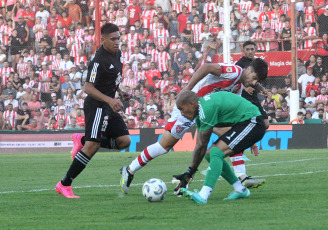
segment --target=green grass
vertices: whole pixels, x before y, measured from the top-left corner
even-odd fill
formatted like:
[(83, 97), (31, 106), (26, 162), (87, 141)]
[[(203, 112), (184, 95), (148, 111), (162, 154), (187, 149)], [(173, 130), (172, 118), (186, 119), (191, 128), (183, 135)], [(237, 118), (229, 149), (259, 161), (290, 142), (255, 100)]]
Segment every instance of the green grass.
[[(73, 183), (75, 194), (81, 196), (81, 199), (66, 199), (55, 192), (54, 188), (57, 182), (63, 177), (71, 162), (68, 154), (0, 154), (0, 229), (181, 229), (321, 229), (327, 229), (328, 220), (327, 175), (328, 151), (319, 150), (261, 151), (260, 156), (256, 157), (248, 153), (246, 155), (252, 160), (247, 162), (247, 174), (267, 179), (267, 183), (261, 187), (251, 191), (252, 195), (249, 199), (233, 201), (222, 201), (232, 190), (231, 186), (223, 180), (219, 180), (206, 205), (198, 205), (187, 199), (175, 197), (172, 192), (174, 186), (170, 182), (173, 174), (183, 173), (189, 164), (191, 157), (191, 152), (170, 153), (156, 159), (137, 174), (130, 189), (130, 193), (126, 196), (122, 194), (118, 185), (120, 178), (119, 171), (120, 167), (131, 162), (138, 153), (98, 153), (89, 164), (86, 169)], [(157, 203), (151, 203), (145, 200), (141, 193), (142, 184), (147, 180), (156, 177), (166, 182), (168, 189), (168, 194), (163, 202)], [(191, 189), (200, 189), (205, 176), (198, 172), (194, 181), (191, 185)], [(204, 160), (199, 171), (205, 170), (208, 164)]]

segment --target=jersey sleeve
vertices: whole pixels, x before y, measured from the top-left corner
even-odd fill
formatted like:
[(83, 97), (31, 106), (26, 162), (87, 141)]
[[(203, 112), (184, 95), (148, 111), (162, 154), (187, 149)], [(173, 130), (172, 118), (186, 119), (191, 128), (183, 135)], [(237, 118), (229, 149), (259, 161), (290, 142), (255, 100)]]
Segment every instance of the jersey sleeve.
[(86, 82), (95, 83), (96, 79), (100, 76), (100, 71), (99, 62), (95, 57), (90, 63), (88, 67), (88, 71), (87, 75)]

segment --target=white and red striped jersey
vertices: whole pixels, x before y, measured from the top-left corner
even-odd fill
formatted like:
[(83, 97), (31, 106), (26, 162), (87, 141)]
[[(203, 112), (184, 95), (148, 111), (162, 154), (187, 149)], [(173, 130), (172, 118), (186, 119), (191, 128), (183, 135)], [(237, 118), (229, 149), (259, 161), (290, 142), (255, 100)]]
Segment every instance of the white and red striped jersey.
[(128, 23), (128, 19), (125, 17), (117, 17), (115, 21), (115, 24), (120, 27), (126, 27), (127, 23)]
[(147, 54), (151, 54), (152, 55), (151, 62), (157, 62), (157, 60), (159, 52), (157, 49), (151, 49), (153, 50), (148, 50)]
[(129, 115), (133, 115), (132, 114), (134, 107), (130, 106), (125, 109), (125, 114)]
[(280, 33), (281, 29), (283, 29), (285, 27), (285, 23), (283, 22), (279, 22), (278, 24), (277, 22), (277, 27), (275, 32)]
[(169, 60), (171, 60), (170, 54), (165, 51), (162, 52), (159, 52), (158, 57), (158, 64), (157, 62), (158, 69), (161, 73), (162, 72), (168, 71), (169, 64)]
[(68, 94), (64, 96), (63, 100), (65, 104), (66, 110), (67, 110), (74, 107), (75, 103), (77, 103), (76, 96), (74, 95), (72, 96)]
[(17, 66), (17, 71), (19, 75), (19, 76), (21, 79), (25, 78), (25, 77), (27, 74), (27, 64), (23, 62), (24, 63), (18, 63)]
[(252, 1), (241, 1), (239, 4), (238, 9), (241, 14), (247, 14), (248, 12), (249, 11), (253, 9), (254, 7)]
[(147, 122), (151, 123), (152, 120), (156, 120), (156, 116), (154, 116), (148, 115), (147, 118)]
[[(264, 34), (263, 32), (259, 33), (255, 32), (252, 36), (251, 39), (254, 40), (263, 39), (263, 34)], [(266, 51), (266, 47), (265, 43), (261, 42), (256, 42), (259, 51)]]
[[(33, 31), (35, 35), (35, 41), (40, 41), (41, 39), (42, 37), (43, 39), (43, 30), (47, 29), (45, 28), (47, 27), (43, 24), (35, 24), (33, 27)], [(36, 32), (37, 29), (44, 29), (41, 31)]]
[(145, 69), (149, 69), (150, 67), (151, 62), (146, 62), (142, 64), (142, 68)]
[(242, 68), (238, 66), (229, 64), (224, 64), (220, 63), (221, 69), (221, 74), (222, 75), (218, 76), (211, 74), (209, 74), (195, 85), (192, 90), (194, 92), (199, 96), (201, 97), (213, 92), (220, 90), (221, 91), (228, 91), (236, 94), (241, 95), (242, 89), (242, 85), (239, 81), (242, 73)]
[(5, 68), (7, 67), (3, 67), (1, 68), (0, 69), (0, 73), (1, 75), (5, 75), (5, 76), (9, 77), (9, 76), (11, 72), (15, 72), (13, 68), (11, 67), (9, 67)]
[[(305, 28), (303, 31), (304, 36), (316, 36), (316, 29), (313, 27), (308, 27), (310, 28)], [(313, 43), (311, 39), (307, 40), (304, 40), (304, 49), (311, 49), (313, 45)]]
[(328, 101), (328, 95), (323, 95), (319, 94), (321, 95), (316, 96), (316, 101)]
[[(42, 88), (42, 83), (40, 82), (36, 83), (34, 80), (31, 80), (29, 86), (30, 84), (30, 88), (38, 89), (40, 92)], [(41, 100), (40, 99), (41, 94), (38, 92), (32, 91), (32, 94), (37, 96), (37, 100)]]
[(1, 0), (0, 3), (0, 7), (3, 8), (1, 7), (6, 7), (6, 0)]
[(87, 64), (87, 57), (85, 56), (76, 56), (74, 59), (74, 64), (76, 65), (80, 65), (80, 62), (83, 61), (84, 61), (85, 64)]
[(75, 35), (82, 38), (84, 37), (84, 29), (82, 28), (80, 29), (76, 29), (75, 31)]
[(57, 123), (58, 124), (59, 119), (63, 119), (65, 121), (65, 125), (71, 124), (70, 123), (70, 116), (69, 116), (65, 114), (63, 115), (59, 114), (55, 116)]
[(191, 27), (192, 32), (193, 30), (194, 39), (194, 43), (200, 43), (199, 37), (202, 32), (203, 34), (204, 28), (204, 24), (202, 23), (198, 23), (200, 24), (192, 24)]
[(269, 17), (271, 25), (271, 29), (277, 31), (278, 27), (278, 23), (280, 22), (280, 17), (279, 19), (280, 15), (284, 12), (280, 10), (278, 12), (272, 11), (271, 10), (270, 15)]
[(128, 34), (125, 35), (125, 39), (127, 42), (128, 47), (130, 52), (134, 52), (134, 47), (138, 45), (139, 44), (138, 39), (138, 35), (136, 32), (134, 35)]
[(283, 14), (287, 15), (287, 13), (290, 9), (290, 5), (288, 4), (284, 4), (281, 6), (281, 10), (285, 13)]
[(53, 61), (56, 59), (56, 55), (49, 55), (46, 57), (46, 61), (50, 60)]
[(117, 11), (112, 11), (108, 10), (107, 12), (106, 10), (106, 14), (107, 18), (112, 19), (110, 18), (115, 18), (117, 14)]
[[(141, 48), (141, 52), (143, 53), (147, 53), (149, 49), (149, 44), (152, 43), (153, 43), (153, 38), (152, 36), (148, 36), (145, 40), (146, 44), (145, 48)], [(143, 38), (144, 40), (144, 35), (139, 35), (139, 39), (141, 42)]]
[(3, 115), (5, 119), (9, 120), (10, 123), (12, 127), (15, 127), (16, 125), (17, 116), (17, 112), (13, 110), (12, 111), (6, 110)]
[(218, 15), (219, 14), (218, 18), (220, 26), (221, 25), (225, 24), (224, 23), (224, 11), (225, 11), (223, 7), (219, 6), (217, 8)]
[(139, 71), (136, 71), (135, 74), (135, 79), (139, 82), (141, 80), (145, 80), (146, 78), (146, 72), (143, 70)]
[(0, 25), (0, 40), (2, 44), (3, 42), (4, 34), (6, 30), (6, 26), (7, 27), (5, 24), (1, 24), (3, 25)]
[[(59, 36), (59, 29), (55, 29), (54, 38), (58, 38), (56, 37)], [(65, 28), (63, 28), (63, 34), (67, 36), (68, 34), (68, 30)]]
[(239, 23), (239, 31), (241, 36), (249, 36), (250, 32), (250, 24), (248, 23)]
[[(59, 70), (60, 62), (60, 61), (56, 59), (52, 61), (51, 65), (48, 65), (48, 68), (51, 70)], [(57, 72), (56, 73), (57, 75)]]
[(167, 80), (159, 80), (158, 83), (155, 83), (155, 88), (157, 88), (161, 89), (162, 94), (164, 89), (164, 88), (169, 85), (169, 81)]
[(188, 9), (188, 13), (190, 13), (192, 9), (193, 5), (194, 7), (195, 0), (183, 0), (184, 7), (185, 5)]
[(313, 23), (315, 22), (315, 15), (314, 15), (315, 13), (314, 6), (308, 6), (310, 7), (305, 7), (304, 11), (305, 19), (306, 20), (310, 20), (312, 24)]
[(157, 15), (156, 11), (153, 9), (149, 10), (144, 10), (144, 11), (141, 16), (143, 28), (148, 28), (149, 30), (150, 26), (150, 22), (152, 18), (156, 15)]
[(264, 7), (265, 3), (261, 1), (259, 4), (259, 11), (262, 12), (264, 11)]
[[(182, 49), (183, 47), (183, 43), (171, 43), (170, 46), (170, 50), (173, 49)], [(177, 52), (173, 55), (176, 56), (178, 55), (178, 52)]]
[(154, 38), (154, 33), (159, 27), (159, 23), (158, 22), (156, 23), (151, 23), (150, 28), (152, 38), (153, 36)]
[(326, 87), (324, 88), (328, 89), (328, 82), (320, 82), (320, 86), (322, 87)]
[(163, 29), (154, 31), (154, 38), (157, 39), (157, 44), (156, 44), (158, 48), (160, 45), (164, 45), (162, 46), (166, 47), (168, 43), (169, 34), (168, 30), (167, 30), (163, 28)]
[(269, 18), (270, 12), (262, 12), (259, 16), (258, 21), (259, 19), (259, 23), (261, 24), (262, 29), (265, 29), (265, 25), (268, 23), (270, 19)]
[(38, 59), (39, 55), (30, 55), (27, 57), (31, 60), (32, 60), (33, 65), (35, 65), (37, 62), (37, 57)]
[(70, 56), (72, 57), (76, 57), (78, 56), (78, 52), (81, 48), (82, 50), (82, 45), (84, 42), (82, 38), (83, 37), (76, 36), (74, 37), (69, 37), (67, 40), (67, 45), (71, 45), (70, 52)]
[(8, 80), (8, 76), (6, 75), (2, 75), (2, 82), (1, 80), (2, 84), (7, 85)]
[(137, 86), (138, 85), (138, 81), (135, 79), (124, 78), (121, 84), (127, 86)]
[(177, 13), (178, 14), (182, 12), (182, 5), (180, 1), (179, 0), (179, 4), (177, 1), (174, 0), (171, 0), (172, 5), (171, 10), (175, 10)]
[(213, 11), (214, 15), (217, 11), (217, 9), (214, 2), (208, 2), (206, 3), (205, 4), (203, 10), (204, 15), (205, 13), (205, 21), (209, 20), (208, 19), (208, 13), (210, 10)]
[[(51, 70), (46, 70), (48, 71), (43, 72), (45, 71), (41, 71), (39, 74), (40, 81), (41, 80), (51, 79), (53, 74)], [(44, 93), (45, 93), (47, 89), (50, 84), (50, 82), (44, 82), (42, 83), (41, 92)]]
[(12, 36), (13, 30), (15, 28), (7, 26), (6, 25), (4, 34), (3, 39), (3, 45), (4, 45), (8, 46), (9, 44), (9, 37)]
[(125, 63), (129, 63), (130, 57), (130, 52), (125, 52), (123, 53), (122, 51), (121, 56), (121, 60), (123, 60), (123, 65), (125, 65)]

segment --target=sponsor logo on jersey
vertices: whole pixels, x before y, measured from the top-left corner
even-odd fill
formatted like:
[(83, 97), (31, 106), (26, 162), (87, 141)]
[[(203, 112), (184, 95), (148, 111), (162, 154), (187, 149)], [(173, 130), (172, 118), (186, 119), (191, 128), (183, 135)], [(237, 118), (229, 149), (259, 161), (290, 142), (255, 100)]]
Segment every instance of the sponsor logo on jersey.
[(229, 73), (233, 72), (232, 67), (226, 67), (226, 72)]
[(178, 125), (176, 127), (176, 133), (178, 133), (178, 134), (182, 132), (184, 129), (182, 126)]

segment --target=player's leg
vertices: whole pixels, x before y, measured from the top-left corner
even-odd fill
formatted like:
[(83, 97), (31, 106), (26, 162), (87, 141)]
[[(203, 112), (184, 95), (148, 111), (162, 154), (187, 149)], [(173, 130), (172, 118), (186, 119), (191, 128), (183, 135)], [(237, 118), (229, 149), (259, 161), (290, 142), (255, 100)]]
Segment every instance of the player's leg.
[(132, 178), (135, 173), (146, 165), (150, 161), (157, 157), (162, 155), (166, 153), (182, 138), (185, 133), (194, 123), (185, 118), (181, 116), (179, 116), (176, 121), (169, 122), (165, 127), (165, 130), (159, 142), (157, 142), (147, 147), (131, 162), (129, 166), (122, 167), (121, 187), (124, 193), (127, 194), (129, 190), (129, 186), (132, 180), (127, 180), (127, 178)]
[(231, 169), (229, 165), (224, 159), (224, 157), (233, 155), (237, 152), (241, 152), (258, 141), (264, 136), (265, 130), (263, 119), (259, 117), (248, 121), (237, 124), (230, 130), (220, 137), (218, 141), (214, 143), (209, 152), (209, 156), (206, 156), (210, 163), (206, 176), (204, 184), (200, 192), (198, 193), (193, 193), (185, 189), (181, 190), (183, 194), (191, 198), (198, 203), (206, 203), (220, 175), (233, 186), (234, 190), (227, 199), (237, 199), (251, 196), (248, 189), (242, 185)]
[(101, 133), (101, 129), (103, 124), (104, 116), (104, 112), (102, 108), (97, 106), (95, 103), (85, 103), (86, 118), (85, 121), (86, 125), (85, 132), (85, 138), (86, 142), (82, 149), (78, 152), (72, 162), (70, 167), (65, 175), (62, 180), (57, 183), (56, 188), (56, 192), (57, 192), (63, 195), (67, 198), (79, 198), (76, 196), (74, 196), (71, 186), (73, 181), (85, 168), (91, 159), (95, 154), (100, 147)]

